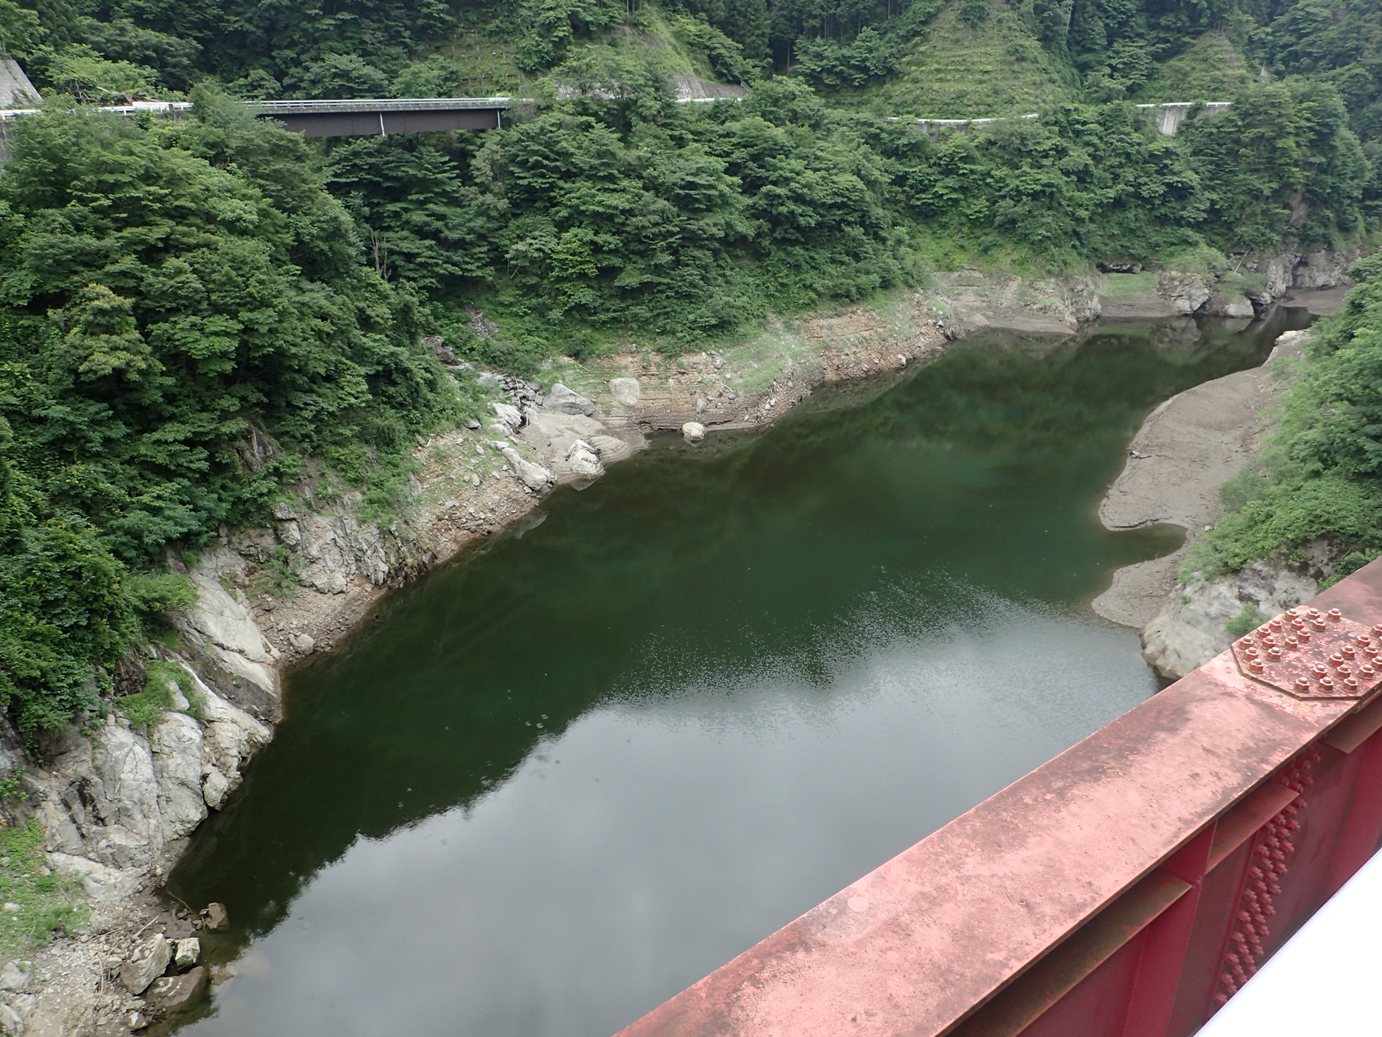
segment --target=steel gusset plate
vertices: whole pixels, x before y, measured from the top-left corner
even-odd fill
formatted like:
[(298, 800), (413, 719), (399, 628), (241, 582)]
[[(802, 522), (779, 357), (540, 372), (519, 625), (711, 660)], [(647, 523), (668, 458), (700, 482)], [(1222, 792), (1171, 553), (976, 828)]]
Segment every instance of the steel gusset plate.
[(1242, 675), (1300, 699), (1360, 699), (1382, 685), (1382, 624), (1370, 627), (1345, 617), (1337, 608), (1326, 611), (1303, 608), (1291, 609), (1235, 641), (1231, 649)]

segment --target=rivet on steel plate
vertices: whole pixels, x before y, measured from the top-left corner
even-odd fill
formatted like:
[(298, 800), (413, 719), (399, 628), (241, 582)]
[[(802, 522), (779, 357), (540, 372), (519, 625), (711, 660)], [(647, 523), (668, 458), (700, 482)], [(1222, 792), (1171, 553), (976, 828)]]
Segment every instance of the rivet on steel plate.
[(1270, 661), (1278, 661), (1282, 658), (1283, 652), (1282, 648), (1277, 646), (1271, 646), (1268, 650), (1267, 654)]
[(1295, 685), (1298, 692), (1308, 692), (1310, 688), (1310, 681), (1305, 677), (1296, 678)]
[(1328, 611), (1328, 618), (1334, 622), (1338, 622), (1342, 620), (1342, 614), (1340, 610), (1336, 608), (1333, 608)]
[(1320, 687), (1328, 690), (1334, 687), (1335, 683), (1332, 677), (1326, 676), (1319, 678), (1318, 683)]
[(1353, 659), (1357, 654), (1357, 650), (1353, 645), (1345, 644), (1340, 649), (1340, 653), (1346, 658)]
[(1354, 678), (1350, 676), (1345, 678), (1343, 681), (1344, 688), (1351, 693), (1356, 693), (1360, 687), (1359, 682)]

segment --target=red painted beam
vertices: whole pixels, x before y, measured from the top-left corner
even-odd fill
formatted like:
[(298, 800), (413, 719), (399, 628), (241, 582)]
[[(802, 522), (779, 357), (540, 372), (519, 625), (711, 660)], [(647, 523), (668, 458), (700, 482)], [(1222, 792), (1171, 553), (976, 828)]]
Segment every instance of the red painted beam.
[[(1275, 839), (1285, 821), (1276, 812), (1295, 796), (1263, 784), (1346, 717), (1363, 712), (1377, 692), (1360, 699), (1300, 699), (1244, 675), (1231, 652), (1225, 653), (878, 868), (627, 1028), (619, 1037), (839, 1037), (843, 1035), (942, 1035), (955, 1029), (1008, 987), (985, 1033), (1041, 1033), (1037, 1020), (1065, 997), (1059, 1016), (1082, 1004), (1100, 1028), (1079, 1031), (1083, 1037), (1131, 1032), (1125, 1012), (1153, 979), (1163, 986), (1166, 1015), (1179, 968), (1194, 926), (1201, 955), (1217, 953), (1255, 857), (1257, 840)], [(1366, 625), (1382, 622), (1382, 565), (1379, 560), (1311, 603)], [(1200, 877), (1218, 864), (1213, 907), (1223, 918), (1197, 907)], [(1077, 989), (1098, 977), (1124, 1000), (1116, 1009)], [(1181, 991), (1181, 1001), (1202, 1017), (1200, 993)], [(1375, 771), (1373, 753), (1349, 774)], [(1026, 987), (1012, 985), (1041, 962)], [(1347, 738), (1368, 737), (1367, 720)], [(1354, 845), (1379, 833), (1352, 833)]]

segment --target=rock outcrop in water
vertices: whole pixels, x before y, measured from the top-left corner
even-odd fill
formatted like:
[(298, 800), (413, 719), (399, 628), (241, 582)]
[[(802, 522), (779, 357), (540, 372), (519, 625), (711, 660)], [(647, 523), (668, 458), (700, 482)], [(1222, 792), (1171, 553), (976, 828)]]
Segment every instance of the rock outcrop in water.
[(1310, 566), (1290, 566), (1260, 562), (1235, 575), (1208, 580), (1196, 580), (1177, 590), (1143, 630), (1144, 657), (1161, 675), (1177, 679), (1209, 661), (1229, 646), (1233, 636), (1229, 626), (1243, 614), (1271, 617), (1315, 596), (1321, 587), (1318, 575), (1312, 576)]
[[(1106, 282), (1101, 309), (1106, 318), (1134, 319), (1200, 315), (1248, 319), (1260, 314), (1292, 291), (1311, 291), (1351, 284), (1347, 271), (1360, 255), (1356, 251), (1342, 252), (1324, 250), (1308, 254), (1285, 252), (1264, 259), (1244, 260), (1239, 267), (1221, 273), (1167, 269), (1153, 276), (1145, 273), (1145, 285), (1131, 277), (1120, 283), (1116, 274)], [(1128, 291), (1126, 285), (1136, 286)]]

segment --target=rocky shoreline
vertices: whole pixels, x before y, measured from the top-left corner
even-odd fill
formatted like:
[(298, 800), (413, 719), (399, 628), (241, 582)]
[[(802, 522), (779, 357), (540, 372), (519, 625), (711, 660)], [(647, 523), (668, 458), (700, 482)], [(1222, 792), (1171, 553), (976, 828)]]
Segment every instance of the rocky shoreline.
[[(1130, 444), (1128, 461), (1100, 504), (1099, 518), (1108, 530), (1128, 529), (1156, 523), (1171, 523), (1187, 530), (1186, 543), (1169, 555), (1122, 568), (1115, 573), (1110, 587), (1093, 602), (1094, 610), (1109, 620), (1141, 630), (1145, 658), (1164, 678), (1177, 679), (1208, 661), (1230, 644), (1229, 624), (1245, 612), (1274, 615), (1315, 595), (1327, 571), (1323, 556), (1296, 566), (1258, 563), (1236, 576), (1182, 583), (1179, 570), (1195, 534), (1213, 528), (1222, 513), (1221, 487), (1247, 464), (1275, 424), (1287, 385), (1280, 366), (1299, 354), (1312, 333), (1306, 330), (1281, 334), (1263, 365), (1196, 386), (1168, 400), (1149, 415)], [(1286, 301), (1325, 316), (1343, 304), (1344, 289), (1306, 290), (1294, 292)]]
[[(204, 969), (182, 942), (216, 919), (187, 905), (169, 905), (159, 886), (195, 828), (232, 793), (253, 753), (268, 741), (280, 712), (279, 677), (285, 668), (313, 653), (332, 649), (376, 608), (381, 597), (525, 516), (558, 484), (586, 485), (646, 444), (646, 434), (695, 424), (710, 430), (766, 426), (822, 384), (892, 371), (939, 355), (948, 343), (984, 327), (1068, 334), (1100, 316), (1100, 283), (1092, 280), (1027, 280), (952, 274), (928, 291), (771, 327), (743, 343), (673, 359), (640, 347), (595, 363), (558, 362), (546, 386), (451, 364), (456, 378), (475, 378), (494, 393), (493, 418), (435, 435), (417, 446), (406, 503), (397, 516), (363, 520), (361, 494), (334, 489), (325, 478), (300, 486), (297, 499), (276, 505), (271, 526), (229, 531), (187, 571), (201, 597), (177, 622), (177, 643), (150, 648), (150, 656), (183, 668), (191, 681), (169, 686), (176, 707), (144, 731), (113, 715), (90, 737), (72, 733), (47, 745), (48, 763), (24, 775), (25, 789), (46, 832), (49, 867), (81, 881), (92, 906), (88, 930), (42, 949), (22, 968), (0, 974), (0, 1031), (25, 1035), (126, 1034), (192, 1003), (220, 978)], [(13, 734), (0, 729), (0, 771), (19, 758)]]

